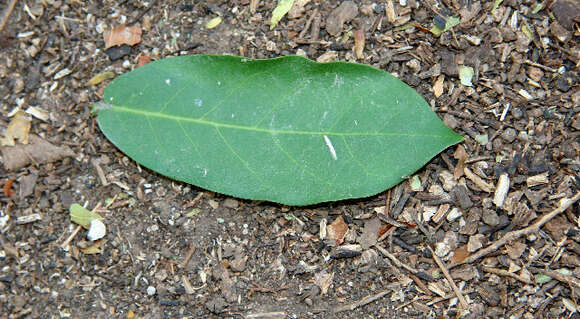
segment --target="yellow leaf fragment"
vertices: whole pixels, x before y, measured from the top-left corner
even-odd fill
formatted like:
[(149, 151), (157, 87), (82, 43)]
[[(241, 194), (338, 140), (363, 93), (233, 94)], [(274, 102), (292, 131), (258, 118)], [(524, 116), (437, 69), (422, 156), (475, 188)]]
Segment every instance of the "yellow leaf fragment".
[(206, 29), (212, 29), (218, 26), (222, 21), (223, 20), (221, 16), (218, 16), (208, 21), (205, 26)]
[(273, 10), (270, 27), (270, 30), (274, 29), (280, 20), (289, 12), (292, 7), (294, 3), (294, 0), (279, 0), (278, 4), (274, 10)]
[(96, 243), (88, 247), (82, 248), (80, 248), (80, 250), (83, 254), (90, 255), (98, 254), (103, 253), (103, 249), (101, 246), (101, 242), (96, 242)]
[(111, 79), (115, 77), (115, 73), (108, 71), (109, 72), (104, 72), (97, 75), (96, 75), (87, 82), (87, 86), (91, 86), (96, 85), (106, 80)]
[(4, 134), (4, 137), (0, 138), (0, 144), (3, 146), (14, 146), (16, 140), (23, 144), (28, 144), (29, 140), (29, 133), (31, 126), (31, 119), (29, 115), (22, 110), (17, 111), (12, 119), (8, 125)]

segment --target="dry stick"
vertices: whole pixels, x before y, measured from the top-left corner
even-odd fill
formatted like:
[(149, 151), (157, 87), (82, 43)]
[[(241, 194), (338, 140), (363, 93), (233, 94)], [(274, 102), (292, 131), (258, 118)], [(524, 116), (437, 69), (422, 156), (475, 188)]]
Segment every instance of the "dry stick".
[(407, 270), (413, 274), (417, 274), (418, 272), (417, 270), (410, 266), (403, 263), (397, 259), (394, 255), (389, 252), (384, 248), (378, 245), (374, 245), (381, 253), (389, 258), (397, 267), (406, 269)]
[(81, 230), (82, 226), (78, 225), (77, 227), (67, 239), (61, 244), (61, 248), (63, 249), (67, 249), (66, 248), (72, 240), (78, 233)]
[(4, 14), (1, 20), (0, 21), (0, 32), (3, 30), (14, 8), (17, 1), (18, 0), (11, 0), (11, 1), (6, 9), (5, 8)]
[(429, 246), (433, 258), (443, 273), (448, 282), (452, 288), (454, 292), (458, 298), (464, 310), (465, 310), (469, 309), (468, 304), (465, 298), (451, 277), (449, 272), (447, 268), (443, 263), (441, 260)]
[(515, 231), (510, 232), (505, 235), (484, 249), (480, 250), (476, 253), (467, 257), (466, 259), (458, 263), (452, 264), (447, 267), (451, 268), (466, 263), (472, 263), (480, 258), (498, 250), (501, 247), (508, 242), (537, 231), (546, 223), (553, 218), (564, 211), (580, 199), (580, 191), (571, 198), (563, 202), (559, 207), (544, 215), (535, 223), (525, 228)]
[(535, 283), (532, 281), (528, 279), (518, 275), (514, 273), (511, 273), (505, 270), (484, 266), (483, 265), (482, 269), (487, 272), (501, 276), (509, 277), (517, 280), (522, 282), (526, 284), (534, 285)]
[(350, 310), (350, 311), (354, 310), (359, 307), (363, 306), (383, 297), (388, 294), (392, 292), (393, 289), (398, 287), (402, 285), (399, 283), (394, 283), (387, 286), (388, 288), (376, 294), (365, 297), (358, 301), (350, 304), (339, 307), (334, 310), (335, 313)]
[(307, 20), (306, 24), (303, 29), (300, 33), (298, 38), (301, 39), (303, 39), (306, 34), (306, 33), (310, 27), (311, 24), (314, 18), (318, 13), (318, 9), (315, 9), (315, 10), (308, 20)]
[(563, 274), (557, 271), (551, 270), (543, 270), (542, 273), (555, 279), (559, 281), (574, 285), (578, 287), (580, 287), (580, 280), (577, 278), (573, 276)]
[[(456, 295), (454, 294), (448, 294), (448, 295), (434, 299), (427, 303), (427, 306), (430, 306), (437, 303), (456, 297)], [(470, 289), (462, 291), (465, 294), (470, 294), (474, 292), (474, 290)]]
[(183, 268), (187, 267), (188, 264), (192, 256), (195, 251), (196, 247), (190, 243), (188, 244), (189, 246), (188, 250), (185, 257), (185, 258), (180, 266)]

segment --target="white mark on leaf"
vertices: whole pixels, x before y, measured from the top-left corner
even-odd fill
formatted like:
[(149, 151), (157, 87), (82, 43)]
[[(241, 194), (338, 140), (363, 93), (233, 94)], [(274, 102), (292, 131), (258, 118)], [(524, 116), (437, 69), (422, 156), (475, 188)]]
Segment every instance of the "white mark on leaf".
[(217, 81), (217, 85), (220, 86), (221, 86), (221, 81)]
[(197, 98), (193, 100), (195, 101), (194, 102), (196, 106), (201, 107), (203, 103), (203, 101), (201, 99)]
[(354, 121), (355, 126), (358, 126), (358, 122), (359, 121), (355, 120)]
[(171, 85), (171, 78), (170, 80), (169, 78), (165, 80), (165, 82), (168, 86)]
[(235, 116), (235, 114), (232, 113), (231, 116), (233, 119)]
[(344, 80), (340, 77), (339, 76), (338, 74), (335, 74), (334, 82), (333, 85), (339, 87), (339, 88), (344, 84)]
[(203, 176), (205, 177), (207, 174), (208, 170), (204, 168), (203, 171)]
[(328, 111), (326, 111), (323, 113), (322, 120), (324, 120), (328, 114)]
[(329, 140), (328, 136), (324, 135), (323, 137), (326, 144), (329, 149), (330, 152), (333, 159), (336, 160), (337, 160), (337, 155), (335, 150), (330, 139)]

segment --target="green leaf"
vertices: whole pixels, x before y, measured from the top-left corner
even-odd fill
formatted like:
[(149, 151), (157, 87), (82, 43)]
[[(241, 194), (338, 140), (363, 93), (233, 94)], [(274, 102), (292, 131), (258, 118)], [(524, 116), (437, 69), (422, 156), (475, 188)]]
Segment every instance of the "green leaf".
[(246, 199), (265, 200), (291, 205), (305, 205), (322, 202), (370, 196), (395, 185), (417, 170), (446, 147), (462, 141), (462, 137), (447, 128), (419, 95), (404, 83), (386, 72), (368, 66), (341, 62), (318, 63), (296, 56), (264, 60), (254, 60), (231, 56), (195, 55), (163, 59), (150, 63), (112, 81), (105, 90), (104, 103), (99, 103), (98, 124), (109, 140), (138, 163), (168, 177), (190, 183), (206, 189)]
[(91, 221), (96, 219), (100, 220), (104, 219), (100, 215), (92, 212), (80, 205), (76, 203), (71, 205), (69, 209), (71, 220), (75, 223), (81, 226), (89, 230)]
[(456, 26), (460, 23), (460, 18), (454, 17), (445, 17), (445, 28), (441, 29), (439, 26), (435, 25), (432, 27), (430, 31), (436, 36), (438, 36), (445, 32), (449, 31), (452, 28)]
[(467, 86), (473, 86), (472, 81), (472, 79), (474, 75), (474, 70), (472, 67), (461, 65), (463, 66), (459, 66), (459, 77), (462, 85)]
[(278, 23), (291, 9), (294, 3), (294, 0), (280, 0), (278, 4), (274, 10), (272, 14), (271, 22), (270, 26), (270, 30), (274, 29)]

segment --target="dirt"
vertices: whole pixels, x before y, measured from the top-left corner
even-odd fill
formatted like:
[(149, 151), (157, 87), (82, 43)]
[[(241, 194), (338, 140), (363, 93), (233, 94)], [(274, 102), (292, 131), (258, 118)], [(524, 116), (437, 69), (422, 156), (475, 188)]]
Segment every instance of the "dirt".
[[(0, 35), (0, 127), (4, 133), (17, 112), (33, 106), (41, 110), (29, 116), (30, 137), (28, 146), (16, 138), (14, 146), (2, 146), (0, 232), (0, 318), (358, 318), (511, 317), (534, 318), (577, 317), (580, 267), (579, 205), (564, 199), (577, 198), (580, 187), (580, 115), (578, 13), (570, 1), (547, 1), (553, 6), (536, 11), (537, 1), (503, 1), (494, 10), (492, 1), (394, 1), (377, 2), (303, 1), (270, 31), (274, 1), (122, 1), (34, 0), (16, 2)], [(408, 181), (373, 197), (306, 207), (294, 207), (236, 199), (165, 178), (139, 166), (117, 149), (100, 132), (90, 106), (100, 101), (108, 79), (95, 85), (86, 85), (95, 76), (109, 71), (117, 75), (133, 70), (142, 61), (170, 56), (203, 53), (241, 55), (256, 59), (298, 54), (320, 61), (337, 60), (368, 64), (394, 74), (418, 91), (448, 126), (467, 138), (461, 145), (445, 150), (416, 173), (423, 185), (414, 190)], [(70, 221), (69, 207), (76, 202), (102, 215), (108, 232), (96, 245), (86, 239), (86, 231)], [(102, 32), (124, 24), (141, 28), (141, 40), (106, 49)], [(473, 67), (472, 86), (463, 85), (458, 75), (463, 66)], [(453, 16), (460, 22), (437, 37), (429, 31), (435, 23), (444, 29)], [(221, 15), (222, 23), (208, 30), (206, 23)], [(356, 53), (354, 34), (365, 36)], [(8, 12), (11, 1), (2, 2), (0, 9)]]

